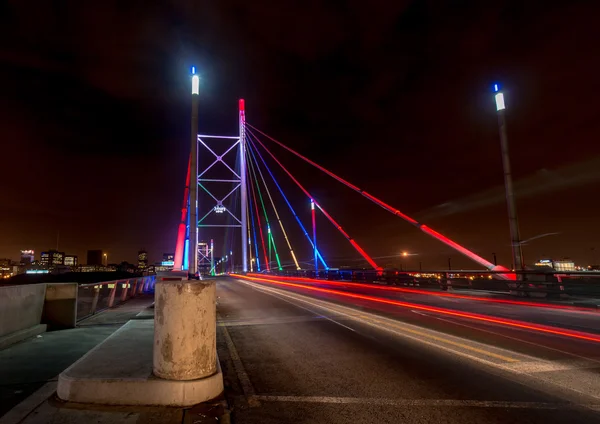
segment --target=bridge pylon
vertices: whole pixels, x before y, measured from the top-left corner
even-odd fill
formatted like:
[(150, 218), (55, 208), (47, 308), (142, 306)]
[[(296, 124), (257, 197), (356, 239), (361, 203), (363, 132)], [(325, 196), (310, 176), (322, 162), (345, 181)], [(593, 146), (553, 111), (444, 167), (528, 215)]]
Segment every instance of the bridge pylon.
[[(199, 78), (192, 67), (192, 104), (190, 154), (183, 205), (176, 243), (174, 271), (188, 271), (188, 278), (193, 279), (201, 278), (199, 267), (199, 258), (205, 257), (210, 252), (210, 265), (208, 274), (214, 274), (214, 233), (209, 236), (208, 232), (214, 229), (240, 229), (242, 272), (248, 272), (248, 264), (247, 178), (245, 127), (245, 103), (243, 99), (239, 99), (239, 134), (234, 136), (199, 134), (198, 126)], [(199, 251), (198, 239), (211, 240), (210, 250), (203, 245), (203, 252)], [(228, 245), (225, 251), (234, 250), (234, 246)], [(230, 163), (233, 155), (235, 153), (235, 163)], [(229, 188), (222, 190), (229, 184)]]

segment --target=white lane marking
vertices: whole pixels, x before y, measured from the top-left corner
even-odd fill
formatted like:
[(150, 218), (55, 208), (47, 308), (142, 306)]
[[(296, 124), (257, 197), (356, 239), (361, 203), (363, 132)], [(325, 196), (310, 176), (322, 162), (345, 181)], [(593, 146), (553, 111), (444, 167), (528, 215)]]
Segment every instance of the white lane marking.
[[(499, 336), (519, 342), (550, 350), (569, 356), (577, 358), (584, 361), (592, 362), (596, 364), (600, 364), (600, 359), (592, 358), (568, 352), (555, 348), (543, 345), (533, 342), (525, 340), (515, 337), (503, 334), (498, 332), (485, 329), (473, 326), (456, 321), (451, 319), (443, 318), (430, 314), (420, 312), (412, 311), (419, 314), (425, 316), (450, 323), (454, 325), (462, 326), (468, 328), (475, 330), (492, 334)], [(584, 366), (587, 368), (593, 367), (590, 363), (589, 366)]]
[(58, 376), (45, 384), (10, 410), (0, 418), (0, 424), (13, 424), (22, 422), (23, 420), (37, 408), (52, 396), (56, 391), (58, 383)]
[(260, 402), (255, 397), (255, 393), (254, 388), (246, 371), (232, 339), (228, 331), (226, 326), (221, 326), (235, 371), (242, 387), (243, 392), (248, 401), (249, 406), (253, 407), (260, 406)]
[(593, 408), (598, 408), (600, 405), (592, 404), (558, 403), (530, 402), (506, 401), (492, 401), (449, 399), (396, 399), (374, 398), (340, 397), (318, 396), (288, 396), (266, 395), (258, 395), (254, 397), (259, 401), (274, 402), (326, 403), (331, 404), (362, 404), (388, 406), (400, 406), (405, 407), (409, 406), (422, 407), (461, 407), (494, 408), (529, 409), (548, 409), (552, 410), (563, 409), (572, 409), (580, 407)]
[(515, 371), (530, 373), (572, 370), (576, 369), (597, 368), (597, 364), (590, 363), (590, 361), (577, 360), (561, 361), (556, 361), (539, 360), (535, 361), (526, 361), (510, 364), (506, 364), (505, 367)]

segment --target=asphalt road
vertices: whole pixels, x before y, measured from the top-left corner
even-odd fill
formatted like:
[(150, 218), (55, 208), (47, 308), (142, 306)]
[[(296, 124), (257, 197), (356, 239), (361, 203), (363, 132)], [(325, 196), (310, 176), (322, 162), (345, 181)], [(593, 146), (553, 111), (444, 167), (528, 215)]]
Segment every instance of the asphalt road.
[[(218, 282), (219, 354), (224, 372), (233, 421), (237, 423), (409, 423), (525, 423), (600, 422), (600, 344), (566, 337), (443, 315), (295, 287), (283, 287), (269, 283), (229, 278)], [(593, 327), (598, 314), (581, 317), (579, 313), (550, 310), (540, 312), (571, 326)], [(490, 307), (459, 299), (421, 299), (420, 302), (438, 302), (449, 308), (489, 308), (479, 313), (490, 313)], [(530, 314), (530, 310), (518, 312), (523, 306), (493, 305), (503, 316)], [(406, 296), (378, 292), (378, 296)], [(416, 297), (425, 295), (411, 295), (410, 302), (418, 303)]]

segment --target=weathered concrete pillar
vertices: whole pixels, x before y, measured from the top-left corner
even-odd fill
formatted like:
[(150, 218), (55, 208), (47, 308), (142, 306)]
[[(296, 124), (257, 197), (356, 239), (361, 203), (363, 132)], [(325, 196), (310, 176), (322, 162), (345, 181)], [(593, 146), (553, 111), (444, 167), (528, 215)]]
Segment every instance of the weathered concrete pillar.
[(217, 372), (216, 340), (216, 285), (214, 280), (196, 280), (170, 281), (158, 281), (155, 286), (155, 311), (154, 324), (153, 371), (157, 377), (170, 380), (192, 380), (207, 377)]

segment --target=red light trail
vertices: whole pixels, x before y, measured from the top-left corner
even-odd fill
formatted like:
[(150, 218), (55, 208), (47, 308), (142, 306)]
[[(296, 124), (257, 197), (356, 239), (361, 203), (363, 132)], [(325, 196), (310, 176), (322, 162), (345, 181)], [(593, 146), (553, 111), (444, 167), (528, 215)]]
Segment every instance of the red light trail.
[(564, 310), (583, 312), (594, 314), (599, 312), (590, 309), (567, 305), (560, 305), (501, 299), (496, 299), (448, 293), (436, 292), (420, 289), (415, 289), (360, 283), (323, 280), (301, 277), (272, 276), (248, 273), (247, 275), (258, 277), (265, 279), (277, 279), (307, 282), (338, 286), (349, 286), (379, 290), (383, 290), (426, 295), (461, 299), (492, 303), (507, 304), (532, 307), (538, 307), (551, 309)]
[(235, 274), (230, 274), (237, 278), (289, 287), (299, 288), (317, 292), (331, 294), (350, 298), (370, 301), (374, 302), (430, 312), (491, 323), (543, 333), (568, 337), (598, 343), (600, 343), (600, 337), (592, 334), (562, 329), (519, 321), (500, 318), (479, 314), (465, 312), (461, 312), (449, 309), (433, 307), (371, 296), (351, 293), (335, 290), (315, 287), (302, 284), (290, 283), (274, 280), (244, 276)]

